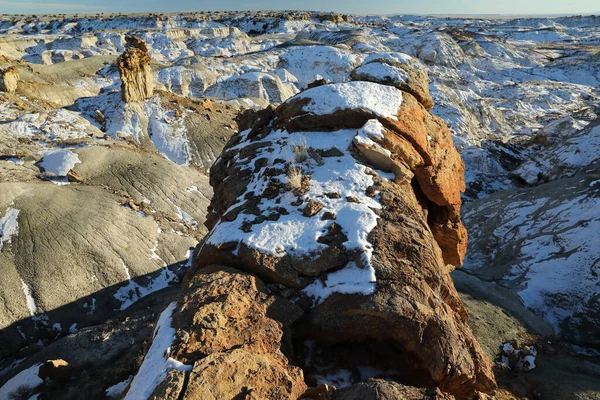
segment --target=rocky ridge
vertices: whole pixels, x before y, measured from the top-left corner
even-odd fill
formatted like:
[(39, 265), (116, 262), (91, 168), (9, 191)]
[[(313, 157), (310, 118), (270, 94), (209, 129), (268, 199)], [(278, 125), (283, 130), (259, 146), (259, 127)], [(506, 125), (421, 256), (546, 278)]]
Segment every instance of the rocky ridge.
[[(461, 185), (450, 185), (447, 178), (462, 182), (462, 160), (452, 145), (448, 129), (407, 92), (365, 81), (323, 86), (307, 90), (277, 108), (244, 117), (240, 133), (232, 138), (210, 172), (215, 193), (207, 226), (211, 231), (204, 243), (198, 247), (181, 296), (171, 315), (176, 335), (169, 356), (189, 366), (185, 384), (167, 392), (160, 384), (156, 389), (175, 398), (219, 398), (241, 396), (249, 386), (258, 398), (296, 398), (305, 392), (307, 383), (336, 386), (329, 379), (350, 362), (323, 351), (340, 345), (359, 362), (393, 380), (442, 390), (464, 399), (477, 392), (492, 393), (496, 387), (490, 365), (466, 324), (466, 313), (449, 277), (450, 264), (463, 258), (465, 234), (459, 216)], [(382, 361), (366, 354), (387, 348), (398, 356)], [(223, 374), (231, 375), (234, 384), (211, 380)], [(356, 377), (345, 383), (349, 385), (368, 379)], [(441, 226), (454, 233), (445, 238)], [(329, 95), (332, 90), (341, 93), (339, 97)], [(366, 390), (360, 385), (352, 390)]]

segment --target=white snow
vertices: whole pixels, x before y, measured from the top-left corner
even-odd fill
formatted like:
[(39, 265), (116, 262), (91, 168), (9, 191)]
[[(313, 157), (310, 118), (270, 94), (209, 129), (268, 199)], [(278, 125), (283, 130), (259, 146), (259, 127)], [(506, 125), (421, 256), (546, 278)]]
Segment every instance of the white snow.
[(26, 284), (24, 280), (22, 279), (21, 278), (22, 289), (24, 293), (26, 301), (26, 304), (30, 314), (30, 316), (34, 316), (36, 314), (37, 308), (35, 302), (35, 300), (32, 295), (32, 291), (30, 286)]
[(106, 396), (113, 399), (120, 399), (123, 393), (129, 384), (133, 379), (133, 376), (130, 375), (127, 379), (114, 385), (109, 387), (105, 391)]
[(318, 115), (329, 115), (339, 110), (352, 109), (361, 109), (370, 111), (378, 116), (395, 120), (402, 101), (402, 92), (394, 87), (382, 85), (370, 82), (357, 81), (359, 82), (353, 82), (319, 86), (305, 91), (295, 96), (293, 99), (302, 99), (307, 98), (311, 100), (308, 104), (303, 107), (303, 111)]
[(366, 269), (357, 267), (355, 263), (350, 263), (342, 269), (328, 274), (324, 283), (318, 280), (303, 289), (306, 294), (315, 298), (315, 302), (318, 304), (334, 293), (357, 294), (361, 294), (368, 295), (374, 293), (376, 288), (376, 281), (375, 272), (373, 268)]
[(399, 68), (383, 63), (372, 62), (370, 63), (364, 64), (355, 70), (355, 73), (369, 77), (374, 78), (378, 81), (400, 85), (408, 82), (408, 73)]
[[(348, 151), (356, 136), (377, 135), (380, 128), (374, 121), (370, 121), (360, 130), (343, 130), (332, 132), (304, 132), (307, 147), (317, 150), (328, 150), (335, 148), (341, 151), (341, 157), (324, 157), (320, 164), (309, 158), (298, 165), (311, 177), (309, 190), (303, 196), (303, 200), (317, 200), (325, 206), (314, 217), (304, 217), (297, 206), (291, 205), (297, 199), (291, 192), (287, 192), (278, 199), (270, 200), (262, 198), (259, 207), (266, 215), (271, 208), (284, 207), (289, 214), (280, 216), (277, 221), (266, 221), (251, 226), (249, 233), (240, 229), (242, 224), (253, 219), (252, 215), (240, 213), (234, 221), (220, 221), (208, 236), (206, 243), (215, 245), (232, 242), (242, 242), (264, 254), (280, 257), (290, 254), (312, 256), (326, 249), (325, 245), (318, 242), (319, 237), (325, 233), (331, 222), (320, 218), (326, 211), (336, 215), (336, 221), (348, 239), (343, 245), (347, 249), (358, 249), (363, 255), (359, 265), (352, 263), (341, 270), (331, 273), (323, 283), (317, 281), (306, 290), (320, 302), (333, 292), (371, 294), (375, 288), (375, 274), (371, 264), (372, 247), (367, 240), (368, 233), (377, 225), (377, 217), (373, 210), (381, 207), (378, 201), (365, 195), (367, 187), (373, 184), (372, 176), (365, 172), (365, 166), (359, 163)], [(275, 159), (290, 159), (289, 147), (298, 141), (298, 134), (291, 134), (285, 131), (274, 131), (263, 140), (277, 142), (276, 146), (261, 149), (255, 158), (267, 157), (269, 166)], [(231, 207), (236, 207), (243, 204), (246, 193), (261, 193), (268, 183), (263, 177), (266, 167), (255, 174), (245, 193), (238, 198), (238, 203)], [(341, 198), (329, 198), (326, 193), (337, 192)], [(346, 197), (356, 197), (360, 203), (348, 202)], [(289, 178), (284, 174), (277, 177), (285, 182)], [(245, 146), (243, 141), (237, 148)]]
[(45, 153), (43, 158), (39, 165), (43, 168), (45, 172), (51, 176), (62, 177), (66, 176), (69, 170), (71, 170), (75, 165), (80, 162), (78, 155), (69, 150), (59, 150)]
[(130, 388), (125, 396), (124, 400), (145, 400), (151, 395), (154, 390), (165, 378), (170, 370), (186, 371), (191, 371), (192, 366), (185, 365), (174, 359), (169, 357), (170, 349), (175, 338), (176, 331), (171, 325), (171, 317), (177, 303), (173, 301), (161, 314), (155, 327), (152, 344), (131, 384)]
[(6, 382), (0, 389), (0, 399), (10, 399), (10, 395), (15, 392), (18, 388), (22, 386), (32, 388), (36, 388), (44, 382), (38, 375), (41, 364), (36, 364), (22, 371)]
[(142, 286), (137, 283), (130, 277), (126, 284), (117, 290), (114, 295), (114, 298), (122, 302), (119, 310), (124, 310), (142, 298), (159, 290), (166, 288), (173, 281), (177, 279), (177, 276), (166, 267), (162, 267), (159, 271), (157, 276)]
[(317, 375), (313, 375), (319, 384), (325, 384), (339, 388), (342, 388), (350, 386), (353, 384), (352, 379), (352, 371), (345, 369), (340, 369), (336, 371), (328, 374)]
[(0, 220), (0, 249), (1, 251), (5, 243), (11, 243), (13, 236), (18, 234), (18, 217), (20, 210), (9, 207), (6, 211), (4, 215)]

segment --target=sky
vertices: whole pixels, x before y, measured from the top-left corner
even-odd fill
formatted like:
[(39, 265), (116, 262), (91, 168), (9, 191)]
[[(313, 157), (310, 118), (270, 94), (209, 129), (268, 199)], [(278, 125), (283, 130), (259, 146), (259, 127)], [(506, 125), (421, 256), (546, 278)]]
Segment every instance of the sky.
[(38, 14), (47, 13), (107, 13), (118, 12), (129, 13), (228, 10), (300, 10), (333, 11), (352, 14), (515, 14), (581, 14), (600, 13), (600, 2), (596, 0), (487, 0), (377, 0), (373, 1), (357, 0), (254, 0), (211, 0), (205, 1), (189, 0), (33, 0), (0, 0), (0, 13)]

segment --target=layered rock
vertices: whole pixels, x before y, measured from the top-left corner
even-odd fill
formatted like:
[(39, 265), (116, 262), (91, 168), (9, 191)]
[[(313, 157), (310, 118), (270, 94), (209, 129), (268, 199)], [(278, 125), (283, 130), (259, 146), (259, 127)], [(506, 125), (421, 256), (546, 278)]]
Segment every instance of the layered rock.
[[(495, 387), (490, 365), (467, 326), (467, 315), (447, 273), (464, 257), (466, 234), (459, 217), (460, 193), (464, 188), (463, 165), (444, 123), (432, 115), (409, 93), (371, 82), (352, 83), (320, 86), (299, 94), (276, 109), (268, 109), (240, 121), (242, 132), (233, 138), (211, 170), (211, 182), (215, 191), (206, 225), (212, 231), (195, 256), (193, 270), (188, 276), (190, 286), (205, 271), (213, 271), (215, 264), (230, 265), (260, 277), (275, 291), (303, 308), (302, 318), (293, 327), (295, 362), (305, 367), (306, 380), (312, 385), (325, 380), (322, 368), (363, 363), (387, 372), (386, 377), (421, 387), (437, 388), (463, 398), (478, 391), (492, 393)], [(221, 340), (204, 336), (190, 341), (184, 348), (216, 346)], [(228, 319), (231, 329), (246, 329), (247, 320)], [(320, 351), (302, 356), (301, 348), (309, 343)], [(264, 328), (253, 335), (269, 335), (268, 323), (259, 323)], [(203, 310), (214, 305), (191, 305), (192, 310)], [(330, 354), (322, 349), (337, 347), (342, 351)], [(215, 332), (215, 328), (203, 327), (196, 332)], [(187, 321), (212, 319), (187, 316)], [(196, 350), (201, 355), (211, 352)]]
[(411, 94), (428, 110), (432, 109), (434, 104), (429, 92), (429, 80), (427, 70), (419, 61), (408, 55), (401, 53), (375, 53), (368, 56), (360, 67), (354, 70), (351, 75), (354, 80), (370, 81), (393, 86)]
[(0, 90), (9, 93), (13, 93), (16, 91), (20, 77), (19, 71), (16, 67), (12, 66), (5, 69), (0, 69)]
[(117, 64), (121, 79), (121, 88), (122, 100), (125, 102), (138, 102), (152, 97), (153, 93), (153, 76), (150, 64), (151, 60), (150, 56), (144, 43), (139, 40), (135, 41), (132, 40), (135, 47), (128, 48), (117, 60)]

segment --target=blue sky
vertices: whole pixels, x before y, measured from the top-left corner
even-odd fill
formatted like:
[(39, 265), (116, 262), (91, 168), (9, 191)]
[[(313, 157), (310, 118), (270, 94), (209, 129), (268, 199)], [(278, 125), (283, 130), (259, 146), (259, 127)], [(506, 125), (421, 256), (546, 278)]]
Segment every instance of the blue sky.
[(477, 0), (378, 0), (374, 1), (356, 0), (294, 0), (288, 1), (259, 0), (255, 1), (225, 0), (196, 1), (192, 0), (34, 0), (30, 1), (0, 0), (0, 13), (85, 13), (108, 12), (148, 12), (218, 10), (258, 10), (297, 9), (327, 11), (358, 14), (526, 14), (580, 14), (600, 12), (600, 2), (596, 0), (502, 0), (487, 1)]

